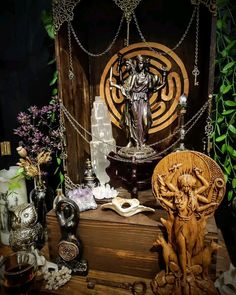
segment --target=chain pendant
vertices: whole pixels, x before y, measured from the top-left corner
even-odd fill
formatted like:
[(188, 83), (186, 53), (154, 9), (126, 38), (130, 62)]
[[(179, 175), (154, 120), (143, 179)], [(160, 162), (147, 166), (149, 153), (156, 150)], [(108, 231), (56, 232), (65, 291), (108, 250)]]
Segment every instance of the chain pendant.
[(70, 80), (73, 80), (74, 78), (74, 74), (72, 70), (70, 68), (68, 76)]
[(196, 65), (195, 65), (193, 70), (192, 73), (194, 77), (194, 86), (199, 86), (199, 81), (197, 81), (198, 77), (200, 73), (200, 71)]

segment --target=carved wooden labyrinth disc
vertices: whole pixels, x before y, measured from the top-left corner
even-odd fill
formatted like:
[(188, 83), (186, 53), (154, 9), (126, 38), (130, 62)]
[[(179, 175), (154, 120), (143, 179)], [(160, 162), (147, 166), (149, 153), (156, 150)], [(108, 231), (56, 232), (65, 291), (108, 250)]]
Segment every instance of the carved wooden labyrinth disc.
[[(177, 119), (177, 108), (180, 95), (184, 93), (188, 98), (189, 86), (189, 81), (186, 69), (180, 58), (169, 48), (161, 44), (151, 42), (147, 44), (143, 43), (136, 43), (122, 49), (119, 53), (122, 54), (124, 59), (133, 58), (140, 54), (150, 59), (150, 72), (155, 75), (161, 76), (160, 69), (163, 67), (167, 68), (168, 74), (167, 85), (159, 92), (154, 93), (149, 100), (151, 108), (153, 123), (148, 133), (155, 133), (160, 131), (171, 125)], [(100, 83), (100, 95), (105, 101), (108, 107), (111, 117), (112, 122), (118, 127), (120, 128), (120, 121), (123, 108), (124, 97), (118, 89), (114, 88), (110, 88), (109, 82), (110, 70), (112, 66), (113, 72), (113, 82), (117, 83), (119, 75), (117, 68), (118, 60), (118, 56), (116, 53), (108, 62), (103, 72)], [(149, 49), (149, 47), (153, 48), (154, 50)]]
[(191, 205), (194, 203), (193, 209), (192, 209), (197, 216), (202, 215), (208, 216), (212, 215), (224, 197), (225, 191), (225, 184), (224, 175), (221, 169), (215, 161), (206, 155), (199, 152), (189, 151), (178, 151), (170, 154), (163, 158), (157, 165), (154, 170), (152, 178), (152, 187), (154, 195), (164, 209), (175, 211), (175, 203), (177, 198), (184, 195), (188, 198)]

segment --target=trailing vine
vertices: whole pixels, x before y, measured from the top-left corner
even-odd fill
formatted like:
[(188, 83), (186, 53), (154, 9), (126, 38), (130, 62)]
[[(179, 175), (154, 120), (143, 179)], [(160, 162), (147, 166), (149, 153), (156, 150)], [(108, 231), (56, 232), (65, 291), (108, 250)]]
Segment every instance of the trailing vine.
[(227, 197), (229, 202), (236, 197), (236, 123), (236, 53), (236, 22), (235, 18), (236, 6), (233, 0), (221, 0), (217, 2), (218, 7), (218, 11), (216, 33), (216, 47), (215, 82), (215, 92), (214, 97), (215, 101), (213, 113), (214, 131), (212, 136), (213, 146), (213, 156), (216, 161), (221, 167), (223, 169), (227, 185)]
[[(49, 83), (50, 88), (51, 86), (52, 99), (49, 104), (55, 104), (55, 98), (57, 97), (58, 93), (58, 73), (56, 65), (55, 50), (54, 46), (55, 44), (55, 33), (53, 23), (52, 12), (50, 11), (43, 11), (41, 17), (42, 22), (45, 29), (50, 39), (50, 46), (52, 46), (51, 60), (48, 62), (48, 66), (52, 66), (54, 71), (53, 76), (50, 82)], [(64, 174), (62, 161), (60, 152), (56, 156), (56, 168), (54, 172), (54, 175), (58, 175), (59, 179), (58, 187), (62, 186), (64, 182)], [(52, 121), (58, 121), (59, 116), (59, 112), (56, 113), (54, 112), (51, 117)]]

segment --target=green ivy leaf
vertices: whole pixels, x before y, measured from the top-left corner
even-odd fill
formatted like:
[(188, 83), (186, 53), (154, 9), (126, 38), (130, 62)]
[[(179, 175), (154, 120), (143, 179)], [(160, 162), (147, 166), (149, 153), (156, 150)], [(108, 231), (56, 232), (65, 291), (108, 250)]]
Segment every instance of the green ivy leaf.
[(236, 107), (236, 101), (234, 101), (228, 100), (224, 102), (225, 105), (231, 107)]
[(228, 175), (226, 174), (224, 174), (225, 181), (227, 184), (228, 179)]
[(49, 85), (51, 86), (55, 84), (57, 82), (58, 76), (58, 71), (55, 71), (53, 77), (53, 79), (51, 80)]
[(232, 68), (235, 64), (235, 61), (231, 61), (233, 62), (230, 62), (224, 66), (224, 69), (223, 67), (222, 73), (227, 73), (228, 70)]
[(64, 181), (64, 175), (61, 171), (59, 174), (60, 181), (61, 185)]
[(51, 39), (55, 39), (55, 34), (53, 25), (49, 24), (50, 25), (46, 25), (45, 28), (48, 34), (48, 35)]
[(216, 24), (217, 28), (217, 29), (221, 30), (223, 26), (223, 22), (222, 19), (218, 19)]
[(225, 153), (227, 150), (227, 145), (224, 143), (221, 148), (222, 153)]
[(230, 201), (231, 201), (233, 196), (233, 192), (231, 189), (228, 193), (227, 197), (229, 202)]
[(41, 19), (46, 30), (48, 34), (51, 39), (55, 39), (55, 34), (53, 24), (52, 15), (48, 12), (44, 10), (41, 15)]
[(228, 128), (232, 133), (236, 135), (236, 128), (232, 125), (230, 124)]
[[(227, 42), (229, 43), (225, 49), (229, 52), (231, 49), (232, 48), (234, 48), (236, 43), (236, 40), (231, 41), (231, 39), (230, 41), (229, 38)], [(230, 42), (228, 42), (229, 40)]]
[(236, 179), (235, 177), (232, 181), (232, 186), (234, 190), (236, 187)]
[(226, 145), (227, 149), (227, 151), (231, 154), (235, 153), (234, 152), (234, 150), (232, 146), (228, 145)]
[(225, 94), (231, 90), (232, 86), (231, 84), (225, 85), (223, 84), (222, 86), (221, 84), (220, 91), (222, 94)]
[(56, 62), (56, 59), (54, 57), (50, 62), (49, 61), (47, 65), (50, 65)]
[(58, 89), (56, 88), (55, 87), (52, 91), (52, 95), (54, 95), (58, 94)]
[(231, 114), (236, 111), (233, 109), (229, 109), (231, 110), (226, 110), (222, 112), (222, 115), (226, 116), (227, 115)]
[(60, 165), (62, 160), (60, 159), (62, 158), (57, 157), (56, 160), (58, 165)]
[(217, 123), (221, 123), (224, 119), (224, 117), (223, 116), (219, 116), (218, 120), (217, 118)]
[(221, 136), (216, 138), (215, 140), (216, 142), (220, 142), (224, 140), (226, 138), (226, 134), (225, 134), (221, 135)]

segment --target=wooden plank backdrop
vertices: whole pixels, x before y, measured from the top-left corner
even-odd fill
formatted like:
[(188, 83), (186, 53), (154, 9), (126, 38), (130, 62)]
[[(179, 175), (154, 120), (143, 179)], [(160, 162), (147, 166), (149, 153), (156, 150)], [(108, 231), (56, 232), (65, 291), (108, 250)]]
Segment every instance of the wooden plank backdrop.
[[(113, 55), (123, 48), (126, 36), (126, 27), (124, 22), (122, 29), (113, 47), (105, 54), (98, 57), (89, 56), (78, 46), (72, 35), (72, 53), (75, 78), (72, 80), (68, 80), (68, 40), (66, 24), (63, 24), (56, 38), (56, 56), (59, 74), (59, 91), (65, 105), (84, 128), (90, 130), (90, 116), (92, 104), (96, 95), (99, 95), (99, 85), (102, 73), (107, 63)], [(214, 30), (215, 26), (214, 17), (205, 5), (200, 5), (199, 52), (199, 87), (193, 86), (194, 78), (192, 74), (195, 52), (196, 25), (194, 20), (184, 40), (175, 52), (182, 60), (188, 72), (190, 85), (186, 120), (192, 117), (204, 103), (212, 90), (213, 76), (213, 67), (215, 40)], [(194, 8), (190, 0), (176, 1), (153, 1), (141, 1), (135, 12), (141, 30), (147, 41), (160, 43), (172, 48), (177, 44), (185, 32)], [(104, 0), (100, 1), (91, 0), (89, 1), (80, 1), (74, 11), (74, 19), (72, 24), (76, 33), (84, 47), (91, 52), (96, 53), (104, 51), (113, 40), (122, 15), (121, 9), (117, 7), (113, 1)], [(68, 160), (68, 174), (74, 182), (81, 182), (86, 158), (90, 154), (89, 145), (76, 132), (66, 120), (66, 125)], [(190, 148), (201, 150), (202, 146), (201, 140), (204, 132), (205, 116), (186, 138), (186, 145)], [(130, 44), (141, 41), (134, 21), (130, 23)], [(119, 128), (113, 125), (113, 133), (118, 145), (125, 145), (124, 133)], [(151, 134), (150, 143), (157, 141), (157, 134)], [(165, 128), (163, 136), (170, 134), (174, 130)]]

